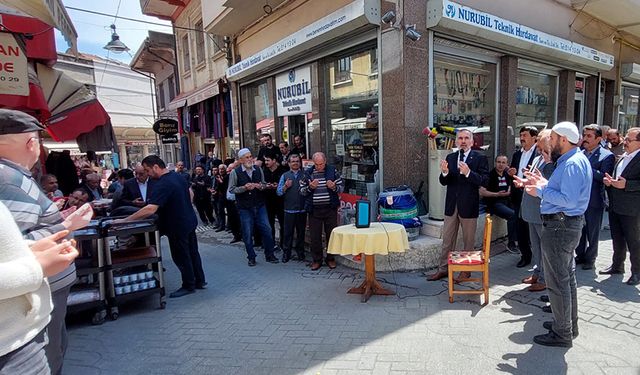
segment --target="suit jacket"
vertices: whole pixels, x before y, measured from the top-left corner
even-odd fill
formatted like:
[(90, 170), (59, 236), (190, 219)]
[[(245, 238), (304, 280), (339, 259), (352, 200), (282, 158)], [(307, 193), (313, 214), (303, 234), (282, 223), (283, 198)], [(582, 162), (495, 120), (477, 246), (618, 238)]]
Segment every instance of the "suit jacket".
[(487, 157), (479, 152), (472, 149), (465, 161), (471, 170), (468, 178), (460, 173), (458, 168), (459, 152), (450, 153), (446, 158), (448, 165), (449, 173), (445, 176), (440, 174), (439, 179), (441, 184), (447, 187), (445, 206), (445, 215), (452, 216), (457, 207), (459, 217), (466, 218), (477, 218), (479, 215), (479, 186), (487, 186), (489, 170)]
[(603, 182), (604, 174), (607, 173), (612, 176), (615, 163), (615, 155), (610, 151), (600, 146), (599, 145), (588, 158), (592, 168), (593, 176), (590, 200), (589, 203), (589, 208), (604, 208), (606, 199), (605, 196), (605, 191)]
[[(512, 184), (510, 197), (514, 207), (518, 209), (521, 205), (523, 193), (523, 189), (515, 187), (512, 179)], [(519, 167), (523, 152), (522, 150), (518, 150), (513, 154), (512, 159), (510, 166), (512, 168), (516, 168), (516, 171)], [(534, 159), (539, 155), (539, 153), (536, 146), (534, 144), (534, 151), (531, 156), (526, 165), (528, 166), (533, 164)]]
[[(626, 179), (626, 185), (624, 189), (618, 189), (611, 186), (606, 188), (608, 194), (610, 211), (620, 215), (632, 216), (636, 216), (640, 215), (640, 152), (629, 163), (624, 170), (621, 176)], [(616, 170), (618, 165), (623, 159), (620, 159), (614, 168), (614, 172)]]
[[(138, 198), (142, 199), (142, 195), (139, 187), (136, 178), (132, 178), (125, 181), (120, 198), (119, 202), (119, 206), (133, 206), (133, 201)], [(146, 199), (148, 200), (151, 194), (152, 188), (154, 183), (154, 179), (148, 178), (147, 182), (147, 186)]]

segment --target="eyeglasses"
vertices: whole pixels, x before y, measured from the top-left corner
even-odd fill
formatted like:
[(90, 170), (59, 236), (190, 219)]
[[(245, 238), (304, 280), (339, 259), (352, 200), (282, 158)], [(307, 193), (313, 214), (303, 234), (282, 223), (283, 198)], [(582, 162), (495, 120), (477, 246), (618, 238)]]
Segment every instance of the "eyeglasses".
[(629, 139), (628, 137), (624, 137), (623, 140), (623, 141), (628, 142), (636, 142), (640, 141), (640, 140), (636, 139)]
[(31, 137), (27, 140), (26, 144), (27, 144), (33, 140), (33, 141), (37, 141), (40, 142), (40, 138), (38, 137)]

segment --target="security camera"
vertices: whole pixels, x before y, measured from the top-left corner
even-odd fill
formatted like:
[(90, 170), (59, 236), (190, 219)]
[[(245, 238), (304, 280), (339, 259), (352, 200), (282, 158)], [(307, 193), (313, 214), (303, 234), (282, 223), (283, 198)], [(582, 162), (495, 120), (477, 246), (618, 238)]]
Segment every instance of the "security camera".
[(396, 15), (394, 11), (392, 10), (386, 13), (381, 17), (381, 21), (384, 23), (391, 25), (394, 21), (396, 17)]
[(405, 28), (405, 36), (413, 41), (418, 41), (422, 36), (422, 34), (417, 31), (416, 30), (416, 25), (406, 25)]

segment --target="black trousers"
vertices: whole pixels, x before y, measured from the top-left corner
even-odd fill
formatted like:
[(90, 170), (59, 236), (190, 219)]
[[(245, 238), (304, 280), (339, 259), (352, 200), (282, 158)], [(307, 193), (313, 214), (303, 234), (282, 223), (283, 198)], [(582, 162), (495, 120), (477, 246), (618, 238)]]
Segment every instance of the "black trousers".
[(205, 277), (199, 252), (197, 238), (194, 230), (188, 233), (173, 234), (167, 234), (172, 258), (181, 273), (182, 279), (182, 287), (189, 290), (193, 290), (197, 284), (201, 284), (205, 282)]
[[(307, 214), (306, 212), (296, 213), (288, 213), (284, 212), (284, 232), (283, 251), (285, 256), (290, 257), (293, 249), (295, 250), (299, 258), (304, 258), (304, 245), (306, 228)], [(295, 233), (295, 245), (294, 242), (294, 231)]]
[[(332, 230), (337, 226), (337, 209), (328, 206), (326, 207), (314, 207), (312, 212), (309, 215), (309, 221), (311, 241), (311, 253), (313, 262), (321, 263), (323, 259), (323, 244), (322, 240), (323, 228), (324, 230), (325, 238), (328, 244)], [(335, 259), (332, 254), (327, 253), (326, 258), (327, 261)]]
[(226, 200), (225, 206), (226, 210), (227, 218), (227, 223), (235, 238), (239, 238), (238, 239), (242, 237), (240, 220), (235, 201), (231, 200)]
[(273, 202), (267, 201), (266, 205), (268, 218), (271, 228), (272, 232), (272, 236), (275, 242), (276, 237), (275, 234), (275, 221), (277, 217), (279, 225), (279, 241), (277, 242), (281, 248), (283, 247), (284, 229), (284, 213), (283, 202), (280, 200)]
[(518, 243), (518, 247), (521, 253), (521, 257), (526, 260), (530, 261), (532, 258), (532, 253), (529, 232), (529, 224), (521, 218), (520, 213), (520, 204), (515, 209), (517, 218), (516, 223), (516, 227)]
[(213, 209), (212, 204), (210, 198), (202, 198), (204, 199), (195, 200), (194, 203), (198, 212), (199, 216), (201, 220), (204, 224), (216, 222), (213, 216)]
[(226, 212), (225, 214), (226, 207), (228, 203), (226, 198), (219, 197), (215, 203), (216, 203), (217, 225), (222, 229), (226, 229), (227, 222), (226, 219)]
[(640, 216), (630, 216), (617, 214), (609, 210), (609, 222), (613, 246), (613, 251), (612, 268), (618, 270), (623, 271), (627, 250), (630, 254), (631, 272), (635, 275), (640, 275)]
[(575, 251), (576, 253), (576, 260), (580, 262), (593, 264), (597, 258), (600, 230), (602, 223), (604, 207), (588, 207), (584, 215), (585, 217), (585, 224), (583, 227), (580, 241)]

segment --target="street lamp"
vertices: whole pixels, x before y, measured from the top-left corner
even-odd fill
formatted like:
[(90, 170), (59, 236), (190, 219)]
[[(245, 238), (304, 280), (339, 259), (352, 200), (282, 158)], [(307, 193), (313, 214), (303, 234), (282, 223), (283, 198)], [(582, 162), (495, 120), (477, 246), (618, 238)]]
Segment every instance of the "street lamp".
[(116, 28), (115, 24), (111, 24), (110, 27), (112, 30), (111, 41), (106, 44), (103, 48), (109, 51), (116, 53), (120, 53), (124, 52), (129, 51), (129, 49), (125, 44), (120, 41), (119, 36), (116, 32)]

